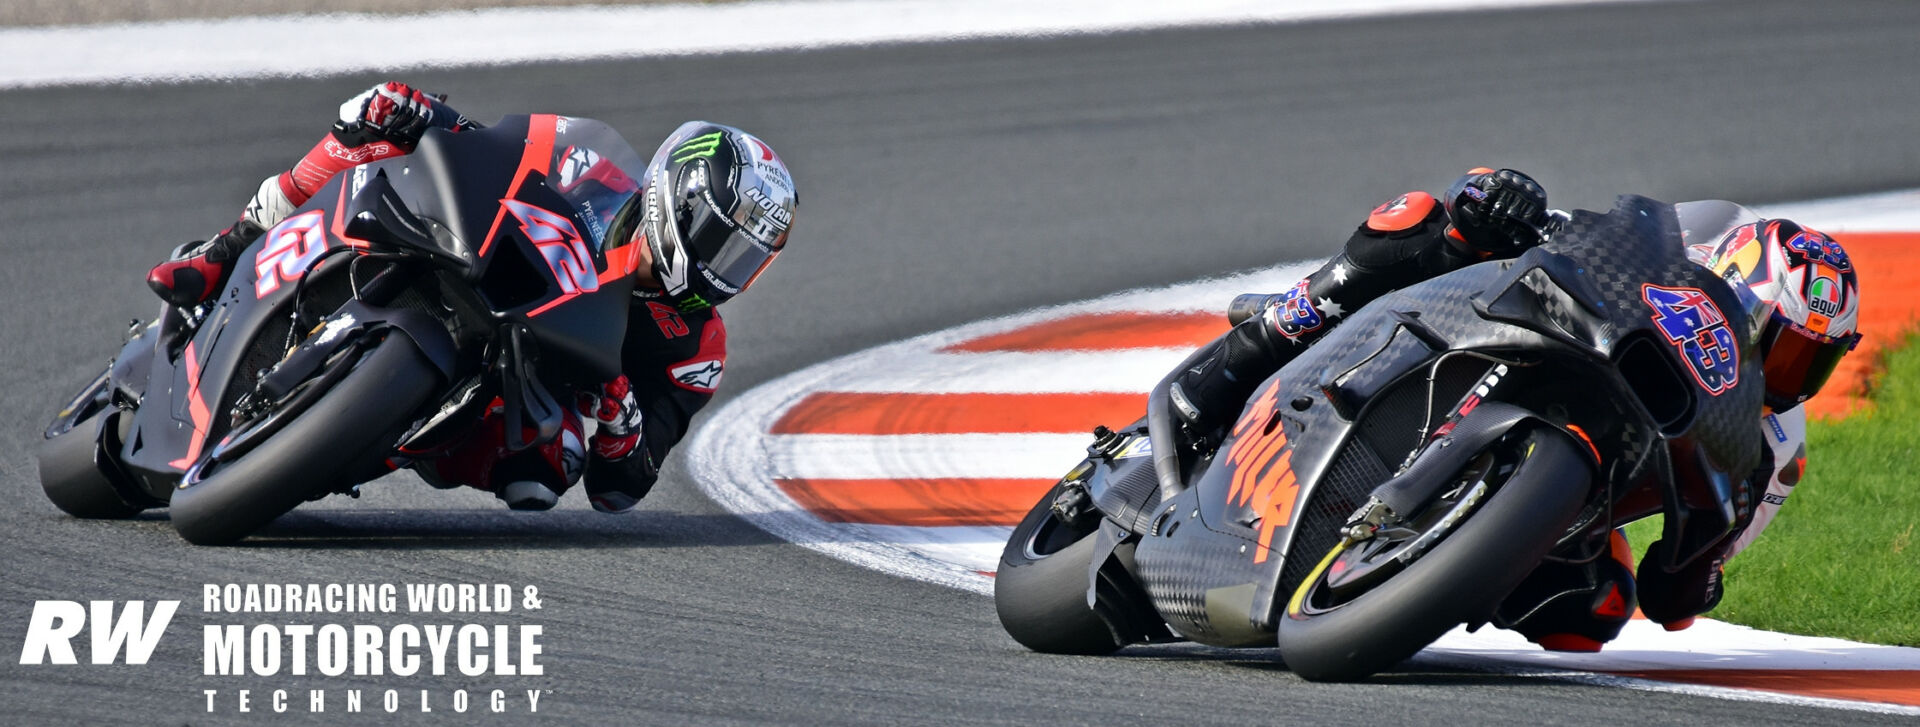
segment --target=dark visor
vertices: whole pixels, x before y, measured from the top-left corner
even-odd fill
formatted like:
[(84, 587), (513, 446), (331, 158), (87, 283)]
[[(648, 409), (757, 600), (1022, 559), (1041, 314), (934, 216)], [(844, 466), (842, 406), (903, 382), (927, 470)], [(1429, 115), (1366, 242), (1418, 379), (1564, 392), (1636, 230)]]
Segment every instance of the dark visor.
[(1836, 368), (1838, 364), (1859, 338), (1858, 334), (1833, 338), (1798, 329), (1776, 314), (1762, 343), (1765, 383), (1768, 394), (1775, 399), (1792, 402), (1803, 401), (1819, 392)]
[(720, 213), (703, 199), (697, 197), (688, 205), (685, 231), (682, 242), (696, 260), (704, 261), (706, 269), (737, 290), (741, 290), (778, 254), (778, 250), (755, 239), (728, 217)]

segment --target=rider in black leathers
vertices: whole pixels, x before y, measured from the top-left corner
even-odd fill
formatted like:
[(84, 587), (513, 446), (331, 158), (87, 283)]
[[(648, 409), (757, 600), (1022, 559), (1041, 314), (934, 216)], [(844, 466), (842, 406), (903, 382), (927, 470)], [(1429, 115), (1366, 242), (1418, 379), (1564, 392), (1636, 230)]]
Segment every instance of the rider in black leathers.
[[(1441, 199), (1415, 190), (1376, 207), (1337, 255), (1283, 294), (1240, 297), (1239, 304), (1254, 306), (1253, 315), (1204, 348), (1196, 364), (1170, 375), (1169, 404), (1191, 438), (1217, 441), (1259, 384), (1328, 332), (1347, 315), (1384, 294), (1481, 261), (1512, 257), (1548, 239), (1561, 217), (1548, 209), (1545, 190), (1529, 176), (1513, 170), (1477, 168), (1457, 180)], [(1804, 447), (1792, 437), (1804, 438), (1804, 418), (1789, 401), (1770, 398), (1762, 429), (1780, 436), (1767, 442), (1777, 454), (1773, 470), (1756, 474), (1754, 491), (1770, 493), (1745, 531), (1725, 539), (1719, 551), (1674, 574), (1650, 565), (1664, 543), (1654, 543), (1636, 577), (1624, 534), (1612, 534), (1611, 555), (1583, 565), (1542, 565), (1508, 599), (1494, 621), (1551, 650), (1595, 651), (1618, 634), (1638, 605), (1649, 618), (1675, 631), (1691, 624), (1694, 616), (1712, 609), (1721, 598), (1721, 565), (1765, 526), (1804, 467)], [(1837, 251), (1838, 245), (1825, 236), (1781, 220), (1748, 225), (1785, 235), (1802, 234)], [(1844, 336), (1823, 343), (1829, 356), (1843, 355)], [(1801, 401), (1818, 389), (1824, 373), (1799, 393)]]
[[(666, 453), (686, 434), (691, 418), (710, 400), (720, 380), (726, 357), (726, 329), (715, 307), (743, 290), (784, 246), (796, 199), (791, 178), (782, 161), (761, 140), (732, 127), (690, 121), (666, 140), (644, 180), (634, 180), (586, 150), (555, 163), (576, 163), (579, 176), (613, 185), (630, 203), (655, 202), (662, 211), (634, 229), (640, 263), (622, 348), (622, 375), (592, 391), (577, 392), (578, 413), (551, 444), (518, 454), (507, 454), (496, 422), (487, 422), (470, 441), (445, 456), (413, 464), (422, 476), (437, 486), (469, 485), (494, 492), (513, 509), (545, 510), (582, 475), (591, 505), (602, 512), (626, 512), (650, 491)], [(387, 82), (346, 101), (337, 124), (293, 168), (265, 180), (236, 223), (210, 240), (185, 246), (150, 272), (147, 282), (161, 298), (181, 308), (197, 305), (217, 294), (248, 245), (303, 204), (334, 175), (357, 165), (410, 153), (429, 127), (458, 132), (480, 127), (435, 98), (399, 82)], [(735, 184), (703, 187), (705, 179), (732, 179)], [(590, 439), (583, 437), (583, 420), (598, 425)], [(692, 147), (694, 151), (670, 156), (664, 152)], [(736, 209), (709, 210), (716, 202)]]

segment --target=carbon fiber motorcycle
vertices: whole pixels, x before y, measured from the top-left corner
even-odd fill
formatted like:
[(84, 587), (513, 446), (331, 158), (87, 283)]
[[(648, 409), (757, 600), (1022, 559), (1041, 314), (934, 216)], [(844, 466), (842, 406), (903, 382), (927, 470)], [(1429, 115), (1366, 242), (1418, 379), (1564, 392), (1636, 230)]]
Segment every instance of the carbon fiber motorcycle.
[(1576, 211), (1549, 243), (1508, 261), (1481, 263), (1387, 295), (1368, 305), (1262, 384), (1220, 442), (1190, 442), (1167, 412), (1168, 378), (1151, 392), (1147, 417), (1119, 431), (1098, 428), (1087, 457), (1038, 502), (1011, 534), (995, 581), (996, 610), (1006, 631), (1027, 648), (1056, 653), (1106, 653), (1131, 643), (1184, 640), (1229, 647), (1275, 646), (1293, 672), (1312, 680), (1356, 680), (1392, 667), (1462, 623), (1474, 629), (1493, 621), (1509, 594), (1543, 561), (1586, 563), (1605, 556), (1613, 528), (1663, 513), (1669, 572), (1678, 571), (1731, 535), (1753, 509), (1745, 478), (1764, 457), (1754, 428), (1762, 407), (1760, 362), (1751, 355), (1759, 309), (1750, 292), (1687, 260), (1674, 207), (1629, 195), (1607, 213)]
[(636, 258), (628, 237), (637, 205), (620, 206), (646, 163), (612, 128), (586, 118), (510, 116), (491, 128), (454, 134), (433, 128), (410, 155), (367, 164), (336, 176), (306, 204), (243, 251), (228, 285), (214, 299), (188, 311), (165, 306), (153, 324), (134, 327), (118, 356), (56, 415), (38, 455), (43, 489), (58, 508), (82, 518), (124, 518), (149, 508), (168, 507), (175, 530), (194, 544), (228, 543), (244, 537), (305, 501), (336, 493), (357, 494), (357, 485), (387, 473), (402, 459), (432, 458), (460, 441), (497, 401), (503, 405), (508, 449), (518, 451), (552, 440), (563, 427), (564, 408), (554, 394), (616, 377)]

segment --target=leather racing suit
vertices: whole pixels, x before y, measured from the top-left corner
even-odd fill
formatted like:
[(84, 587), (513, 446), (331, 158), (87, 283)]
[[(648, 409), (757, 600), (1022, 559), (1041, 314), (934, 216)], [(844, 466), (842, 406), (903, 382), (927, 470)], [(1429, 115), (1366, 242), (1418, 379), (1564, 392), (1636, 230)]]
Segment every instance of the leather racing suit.
[[(1507, 246), (1468, 244), (1455, 230), (1449, 208), (1427, 192), (1406, 193), (1377, 207), (1347, 240), (1341, 252), (1285, 292), (1264, 296), (1240, 296), (1235, 307), (1255, 306), (1251, 316), (1208, 345), (1196, 364), (1175, 374), (1168, 399), (1192, 436), (1217, 439), (1261, 382), (1330, 331), (1348, 315), (1385, 294), (1480, 261), (1516, 256), (1533, 242), (1526, 239)], [(1722, 563), (1749, 545), (1769, 524), (1804, 473), (1806, 418), (1801, 408), (1781, 413), (1764, 412), (1758, 427), (1775, 463), (1765, 483), (1753, 482), (1755, 492), (1764, 492), (1746, 528), (1678, 574), (1662, 572), (1648, 556), (1636, 576), (1624, 533), (1612, 533), (1610, 556), (1582, 566), (1547, 564), (1537, 569), (1501, 607), (1494, 623), (1515, 630), (1550, 650), (1595, 651), (1618, 634), (1638, 604), (1648, 617), (1674, 631), (1688, 627), (1696, 615), (1712, 609), (1720, 601)], [(1745, 219), (1714, 220), (1687, 242), (1710, 244)], [(1689, 203), (1706, 205), (1740, 208), (1728, 203)], [(1689, 204), (1680, 208), (1685, 228)]]
[[(726, 363), (726, 329), (718, 312), (710, 307), (681, 311), (658, 291), (636, 285), (622, 347), (622, 375), (592, 391), (575, 392), (578, 402), (553, 442), (513, 454), (507, 450), (498, 402), (472, 435), (452, 449), (389, 462), (394, 466), (410, 465), (435, 487), (470, 486), (493, 492), (515, 509), (544, 510), (583, 476), (591, 505), (603, 512), (626, 512), (648, 493), (658, 476), (660, 463), (687, 432), (691, 419), (712, 398)], [(336, 174), (361, 164), (409, 154), (428, 127), (458, 132), (482, 127), (434, 98), (397, 82), (388, 82), (346, 101), (336, 126), (289, 170), (265, 179), (235, 225), (196, 247), (185, 246), (148, 276), (157, 293), (178, 305), (196, 304), (217, 290), (246, 246), (293, 213)], [(591, 176), (630, 195), (636, 185), (609, 162)], [(590, 419), (598, 426), (589, 438), (584, 425)], [(556, 157), (572, 150), (555, 149)]]

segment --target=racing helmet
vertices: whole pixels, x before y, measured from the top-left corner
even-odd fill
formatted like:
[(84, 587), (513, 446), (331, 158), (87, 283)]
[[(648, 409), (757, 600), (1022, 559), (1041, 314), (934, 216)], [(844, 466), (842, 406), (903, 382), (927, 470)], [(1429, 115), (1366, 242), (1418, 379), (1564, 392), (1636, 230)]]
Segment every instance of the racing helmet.
[(1743, 224), (1727, 232), (1708, 258), (1706, 265), (1733, 285), (1743, 298), (1751, 300), (1756, 350), (1764, 365), (1765, 403), (1776, 412), (1788, 410), (1818, 393), (1845, 354), (1857, 345), (1860, 304), (1856, 274), (1846, 251), (1829, 236), (1781, 218)]
[(640, 230), (653, 255), (653, 270), (670, 301), (683, 310), (700, 310), (723, 302), (746, 290), (784, 248), (797, 205), (792, 176), (778, 155), (763, 141), (734, 127), (694, 120), (681, 125), (659, 146), (644, 175), (645, 214)]

